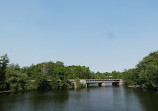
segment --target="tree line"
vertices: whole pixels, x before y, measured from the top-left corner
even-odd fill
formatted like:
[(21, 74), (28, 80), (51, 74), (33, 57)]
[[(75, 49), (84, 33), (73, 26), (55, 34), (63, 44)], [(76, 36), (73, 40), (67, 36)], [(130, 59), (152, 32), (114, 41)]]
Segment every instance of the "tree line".
[(126, 84), (133, 85), (140, 85), (142, 87), (154, 89), (158, 89), (158, 51), (156, 51), (149, 54), (149, 55), (145, 57), (137, 64), (135, 68), (127, 70), (126, 69), (123, 73), (122, 71), (123, 79), (128, 83)]
[[(75, 80), (82, 79), (123, 79), (127, 84), (128, 85), (139, 85), (143, 87), (155, 89), (158, 89), (158, 51), (156, 51), (151, 53), (147, 56), (142, 59), (136, 66), (137, 67), (128, 70), (124, 70), (123, 72), (116, 71), (101, 73), (102, 72), (97, 72), (95, 73), (88, 68), (90, 67), (82, 66), (78, 65), (78, 66), (73, 65), (71, 66), (65, 66), (63, 62), (60, 61), (54, 62), (53, 61), (45, 62), (25, 67), (21, 67), (17, 64), (9, 64), (9, 59), (7, 55), (7, 54), (0, 56), (0, 90), (3, 91), (14, 91), (12, 92), (31, 90), (38, 90), (62, 88), (73, 88), (74, 86), (73, 84), (66, 81), (68, 79), (77, 79)], [(78, 82), (78, 87), (83, 87), (83, 85), (79, 83)]]
[[(121, 72), (114, 71), (110, 73), (108, 72), (104, 73), (100, 73), (100, 72), (95, 73), (92, 71), (90, 71), (89, 67), (83, 66), (78, 65), (78, 66), (73, 65), (71, 66), (65, 66), (63, 62), (59, 61), (55, 62), (52, 61), (40, 63), (35, 65), (33, 64), (30, 66), (21, 68), (18, 64), (9, 64), (9, 59), (6, 53), (5, 55), (1, 56), (0, 59), (0, 90), (2, 91), (7, 90), (15, 92), (20, 91), (33, 90), (37, 90), (37, 89), (41, 90), (46, 89), (66, 88), (73, 88), (74, 86), (73, 84), (66, 81), (68, 79), (77, 79), (75, 80), (82, 79), (111, 79), (122, 78), (121, 73)], [(78, 87), (83, 87), (83, 85), (79, 83), (78, 82)]]

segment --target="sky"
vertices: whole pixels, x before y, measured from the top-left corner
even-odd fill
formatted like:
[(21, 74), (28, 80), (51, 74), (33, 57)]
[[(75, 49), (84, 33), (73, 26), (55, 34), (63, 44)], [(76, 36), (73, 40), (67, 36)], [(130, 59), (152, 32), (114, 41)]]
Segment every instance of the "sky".
[(66, 66), (71, 65), (82, 65), (89, 67), (91, 71), (98, 72), (96, 71), (105, 72), (110, 72), (114, 70), (118, 71), (122, 71), (126, 69), (134, 68), (142, 59), (150, 53), (158, 50), (158, 0), (0, 0), (0, 54), (1, 56), (7, 53), (9, 57), (11, 63), (17, 63), (21, 66), (30, 66), (31, 64), (35, 64), (48, 61), (62, 61)]

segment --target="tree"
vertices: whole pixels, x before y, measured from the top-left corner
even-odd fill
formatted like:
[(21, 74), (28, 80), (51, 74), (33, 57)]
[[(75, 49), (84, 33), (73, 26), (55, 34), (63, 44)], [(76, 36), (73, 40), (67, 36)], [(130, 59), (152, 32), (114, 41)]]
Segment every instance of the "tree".
[(143, 60), (139, 62), (136, 66), (136, 68), (128, 70), (124, 72), (124, 77), (123, 77), (125, 81), (129, 84), (136, 84), (141, 85), (145, 87), (150, 88), (158, 89), (158, 51), (154, 51), (156, 52), (151, 53), (147, 56), (143, 58)]
[(120, 79), (121, 77), (121, 73), (116, 71), (112, 71), (112, 75), (113, 79)]
[(142, 84), (144, 84), (146, 87), (151, 88), (158, 88), (158, 51), (156, 51), (154, 52), (149, 54), (148, 56), (144, 57), (142, 61), (140, 62), (139, 63), (136, 68), (137, 68), (139, 72), (138, 74)]
[(52, 86), (49, 84), (49, 82), (45, 76), (43, 75), (39, 75), (35, 80), (35, 84), (37, 89), (39, 90), (43, 90), (48, 89)]
[(127, 71), (123, 72), (123, 77), (127, 84), (131, 85), (135, 85), (139, 84), (139, 80), (138, 71), (137, 69), (128, 69), (130, 70), (125, 70)]
[(0, 90), (4, 90), (6, 87), (5, 78), (6, 80), (6, 74), (5, 76), (6, 72), (6, 69), (9, 62), (9, 59), (6, 53), (5, 55), (0, 57)]
[(23, 73), (22, 73), (19, 71), (13, 68), (8, 67), (6, 71), (6, 81), (9, 86), (9, 88), (12, 92), (16, 92), (25, 90), (25, 86), (27, 82), (27, 78), (28, 78), (27, 74)]
[(66, 68), (65, 67), (62, 67), (55, 69), (54, 73), (57, 79), (58, 78), (61, 80), (68, 79), (68, 74), (66, 72)]
[(60, 61), (57, 61), (55, 64), (56, 68), (63, 67), (64, 67), (64, 63)]

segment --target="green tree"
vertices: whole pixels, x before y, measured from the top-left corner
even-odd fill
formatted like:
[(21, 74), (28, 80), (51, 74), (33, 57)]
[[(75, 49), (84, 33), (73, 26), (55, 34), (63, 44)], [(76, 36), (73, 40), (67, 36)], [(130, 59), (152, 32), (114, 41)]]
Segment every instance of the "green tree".
[(150, 88), (158, 89), (158, 51), (156, 51), (154, 52), (149, 54), (148, 56), (144, 57), (142, 61), (141, 61), (137, 64), (135, 69), (131, 69), (124, 72), (123, 75), (124, 75), (123, 77), (125, 81), (129, 84), (136, 84), (141, 85), (145, 87)]
[(6, 89), (6, 69), (9, 62), (9, 59), (6, 53), (5, 55), (0, 57), (0, 90), (2, 90)]
[(158, 51), (155, 52), (151, 53), (147, 56), (145, 57), (144, 57), (142, 61), (138, 64), (136, 68), (137, 68), (139, 72), (138, 74), (141, 81), (141, 84), (143, 84), (147, 87), (150, 88), (158, 88)]
[(139, 80), (138, 71), (137, 69), (128, 69), (130, 70), (125, 70), (127, 71), (123, 72), (123, 77), (127, 84), (131, 85), (135, 85), (139, 84)]
[(35, 84), (37, 89), (40, 90), (44, 90), (52, 88), (51, 87), (50, 83), (49, 82), (45, 76), (43, 75), (39, 75), (35, 80)]
[(121, 73), (116, 71), (112, 71), (112, 78), (115, 79), (120, 79), (121, 77)]
[(56, 77), (57, 78), (61, 80), (64, 80), (69, 78), (65, 67), (61, 67), (56, 69), (55, 69), (54, 73)]
[(9, 68), (11, 67), (7, 68), (6, 73), (6, 81), (9, 86), (9, 88), (12, 92), (16, 92), (25, 90), (25, 85), (27, 82), (27, 78), (28, 78), (27, 74), (23, 73), (19, 72), (21, 71), (16, 70), (13, 68)]

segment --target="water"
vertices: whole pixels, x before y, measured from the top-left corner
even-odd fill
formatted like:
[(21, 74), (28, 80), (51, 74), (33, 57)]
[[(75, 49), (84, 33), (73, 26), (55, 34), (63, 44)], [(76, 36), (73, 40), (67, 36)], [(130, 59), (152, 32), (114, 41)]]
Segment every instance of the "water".
[(108, 86), (110, 87), (96, 87), (84, 89), (76, 90), (63, 90), (47, 91), (43, 91), (29, 92), (22, 94), (16, 94), (12, 95), (4, 94), (0, 95), (0, 111), (158, 111), (158, 95), (156, 92), (148, 91), (140, 89), (136, 89), (120, 87), (112, 87)]

